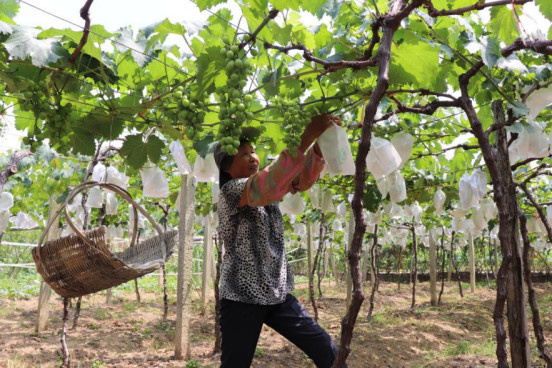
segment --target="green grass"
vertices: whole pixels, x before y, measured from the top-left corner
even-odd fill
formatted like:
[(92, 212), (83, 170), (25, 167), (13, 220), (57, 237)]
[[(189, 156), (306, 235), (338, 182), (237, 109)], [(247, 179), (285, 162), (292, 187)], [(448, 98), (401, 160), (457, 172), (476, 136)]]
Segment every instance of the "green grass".
[(496, 349), (496, 343), (493, 338), (489, 338), (481, 342), (477, 342), (471, 343), (467, 341), (462, 341), (456, 344), (450, 344), (445, 348), (443, 352), (443, 356), (448, 357), (463, 355), (475, 355), (494, 356)]
[(40, 289), (40, 276), (35, 273), (19, 273), (16, 278), (9, 278), (6, 274), (0, 275), (0, 297), (5, 297), (12, 300), (23, 299), (29, 299), (33, 296), (38, 296)]

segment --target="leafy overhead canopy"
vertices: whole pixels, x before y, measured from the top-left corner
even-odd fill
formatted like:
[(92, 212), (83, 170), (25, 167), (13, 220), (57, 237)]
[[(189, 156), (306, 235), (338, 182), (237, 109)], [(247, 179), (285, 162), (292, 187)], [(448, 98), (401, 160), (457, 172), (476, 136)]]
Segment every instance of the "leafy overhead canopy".
[[(211, 11), (202, 30), (191, 32), (183, 25), (166, 19), (138, 31), (125, 28), (110, 33), (102, 25), (93, 25), (87, 42), (71, 68), (66, 64), (81, 39), (82, 32), (68, 29), (32, 29), (15, 25), (13, 19), (19, 8), (16, 0), (0, 0), (0, 89), (5, 105), (14, 107), (16, 128), (27, 131), (24, 143), (35, 150), (46, 140), (60, 153), (94, 155), (99, 142), (125, 139), (120, 153), (130, 167), (138, 168), (150, 161), (157, 164), (161, 155), (166, 153), (169, 140), (181, 140), (190, 159), (207, 154), (220, 139), (229, 147), (242, 137), (256, 142), (258, 155), (263, 159), (297, 143), (306, 120), (314, 114), (331, 113), (340, 117), (349, 135), (352, 152), (356, 154), (360, 137), (359, 123), (379, 77), (378, 54), (382, 34), (380, 19), (388, 10), (389, 1), (381, 0), (361, 4), (351, 1), (294, 0), (290, 1), (242, 0), (236, 2), (244, 17), (236, 17), (220, 0), (197, 0), (198, 9)], [(552, 67), (538, 54), (525, 50), (502, 58), (501, 48), (519, 37), (518, 17), (526, 7), (490, 6), (490, 22), (485, 24), (475, 11), (453, 16), (432, 17), (426, 7), (418, 7), (403, 20), (394, 34), (388, 74), (391, 92), (379, 100), (373, 134), (388, 139), (402, 130), (416, 136), (415, 157), (402, 169), (408, 182), (414, 183), (419, 176), (436, 183), (452, 183), (480, 162), (480, 156), (459, 148), (446, 157), (441, 153), (469, 129), (469, 124), (458, 108), (438, 108), (427, 116), (420, 112), (426, 107), (458, 96), (460, 76), (482, 60), (484, 67), (473, 76), (468, 89), (485, 129), (493, 123), (489, 105), (495, 99), (507, 100), (519, 120), (526, 121), (527, 108), (520, 102), (524, 92), (538, 84), (545, 85), (552, 74)], [(473, 5), (474, 0), (433, 0), (436, 10), (452, 10)], [(535, 0), (541, 13), (551, 19), (552, 5), (547, 0)], [(364, 201), (377, 205), (382, 201), (377, 190), (369, 190)], [(348, 62), (365, 62), (371, 58), (371, 62), (362, 67), (342, 67)], [(413, 184), (408, 190), (420, 190), (419, 199), (431, 197)], [(349, 181), (343, 191), (353, 191)], [(373, 186), (375, 179), (369, 175), (368, 180)], [(545, 126), (549, 122), (539, 117)], [(183, 41), (175, 45), (175, 38)]]

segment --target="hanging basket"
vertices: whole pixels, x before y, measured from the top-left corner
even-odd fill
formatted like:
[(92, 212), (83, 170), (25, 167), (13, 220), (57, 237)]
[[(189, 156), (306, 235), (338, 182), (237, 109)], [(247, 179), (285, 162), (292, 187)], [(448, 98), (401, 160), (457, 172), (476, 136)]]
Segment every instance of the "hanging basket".
[[(137, 278), (157, 269), (165, 263), (172, 253), (175, 243), (176, 230), (164, 232), (157, 223), (139, 204), (135, 202), (127, 191), (116, 185), (108, 183), (85, 182), (75, 188), (56, 212), (47, 225), (40, 239), (37, 247), (33, 249), (32, 254), (38, 271), (49, 286), (58, 294), (63, 297), (77, 297), (107, 289)], [(106, 229), (104, 225), (89, 231), (80, 231), (71, 220), (67, 210), (67, 204), (79, 193), (94, 187), (98, 187), (106, 189), (118, 194), (125, 199), (132, 205), (134, 212), (134, 228), (130, 245), (125, 251), (118, 253), (112, 253), (105, 240)], [(75, 233), (61, 238), (42, 243), (50, 228), (63, 209), (67, 222)], [(148, 219), (159, 234), (135, 245), (138, 229), (138, 211)]]

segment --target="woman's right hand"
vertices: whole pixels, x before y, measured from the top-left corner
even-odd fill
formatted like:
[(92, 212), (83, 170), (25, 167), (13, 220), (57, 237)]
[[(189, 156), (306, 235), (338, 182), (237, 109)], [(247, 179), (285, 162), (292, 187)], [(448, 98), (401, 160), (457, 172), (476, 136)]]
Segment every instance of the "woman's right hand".
[(333, 124), (341, 125), (341, 121), (338, 117), (326, 114), (320, 114), (322, 115), (313, 116), (310, 123), (306, 126), (304, 131), (301, 137), (301, 143), (299, 149), (304, 153), (317, 138), (327, 129)]

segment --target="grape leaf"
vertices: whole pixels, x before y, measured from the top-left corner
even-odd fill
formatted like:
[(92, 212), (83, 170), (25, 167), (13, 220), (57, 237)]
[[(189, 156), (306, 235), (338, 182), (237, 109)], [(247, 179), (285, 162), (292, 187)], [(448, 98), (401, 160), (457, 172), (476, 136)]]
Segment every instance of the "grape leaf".
[(196, 0), (194, 1), (201, 11), (205, 10), (214, 6), (218, 4), (224, 3), (227, 1), (223, 0)]
[(199, 155), (203, 158), (205, 158), (209, 153), (213, 153), (218, 143), (218, 139), (216, 141), (214, 136), (210, 134), (208, 134), (202, 139), (194, 143), (193, 147)]
[(505, 6), (494, 6), (491, 10), (491, 18), (490, 27), (494, 34), (502, 41), (506, 43), (511, 43), (519, 36), (515, 19), (512, 11)]
[(57, 41), (52, 38), (39, 40), (35, 37), (39, 34), (39, 30), (28, 27), (13, 26), (14, 31), (4, 43), (5, 48), (12, 57), (16, 59), (25, 59), (30, 56), (33, 64), (37, 66), (45, 66), (58, 60), (60, 55), (56, 54), (54, 47)]
[(19, 5), (18, 1), (14, 0), (0, 0), (0, 14), (4, 14), (8, 16), (9, 18), (13, 18), (17, 13), (19, 9)]
[(213, 92), (215, 87), (214, 83), (215, 79), (218, 74), (224, 74), (225, 61), (224, 57), (220, 54), (220, 47), (208, 47), (197, 59), (198, 70), (196, 76), (198, 81), (192, 85), (192, 98), (198, 98), (204, 94)]
[(162, 140), (155, 136), (149, 136), (147, 142), (143, 142), (143, 136), (139, 134), (135, 135), (130, 135), (126, 137), (126, 141), (123, 144), (120, 151), (121, 156), (125, 157), (125, 162), (133, 168), (138, 169), (142, 167), (146, 162), (148, 157), (152, 163), (157, 163), (161, 156), (162, 150), (165, 145)]
[(538, 5), (541, 13), (547, 18), (552, 21), (552, 2), (549, 0), (535, 0), (536, 5)]

